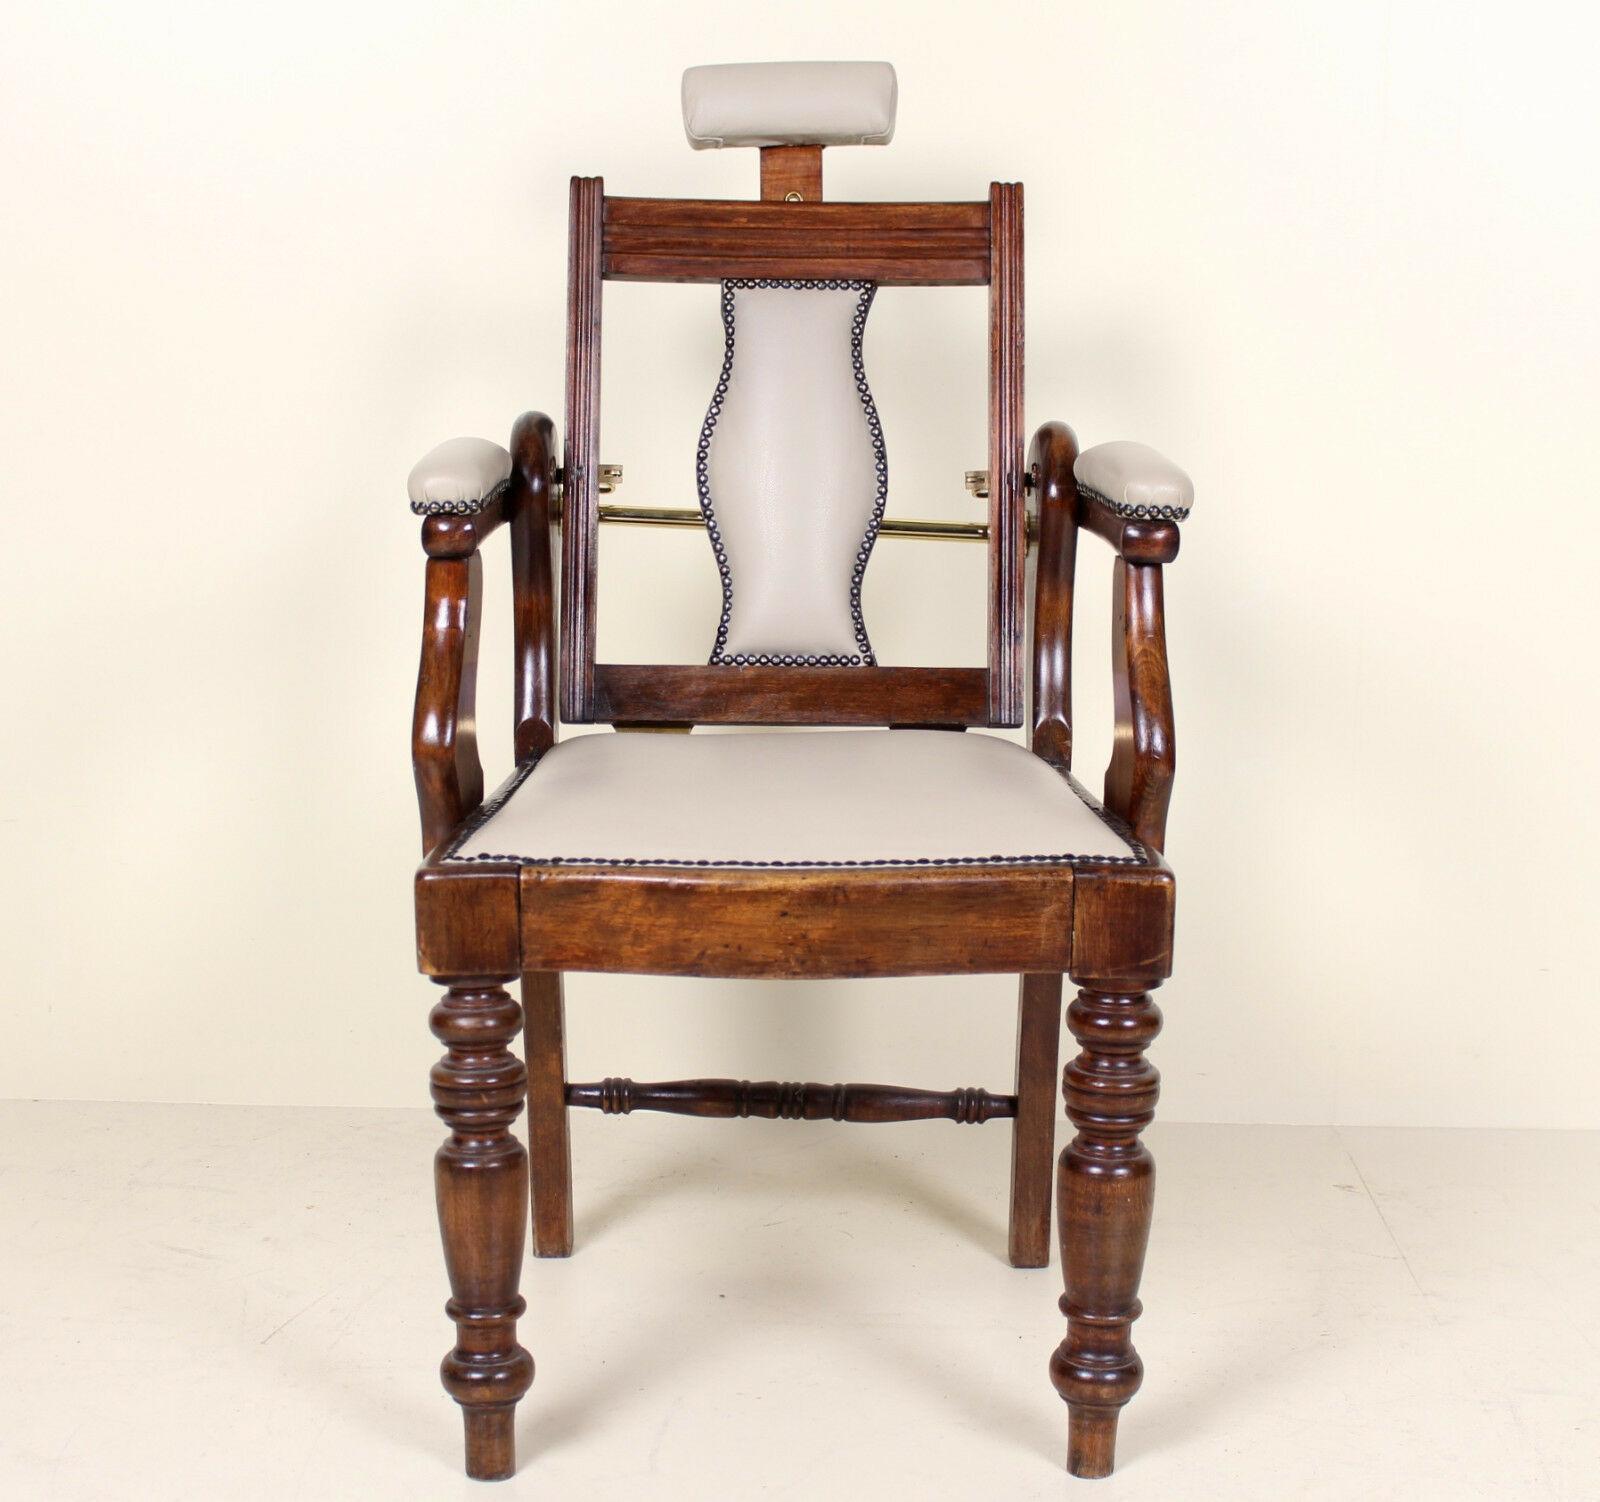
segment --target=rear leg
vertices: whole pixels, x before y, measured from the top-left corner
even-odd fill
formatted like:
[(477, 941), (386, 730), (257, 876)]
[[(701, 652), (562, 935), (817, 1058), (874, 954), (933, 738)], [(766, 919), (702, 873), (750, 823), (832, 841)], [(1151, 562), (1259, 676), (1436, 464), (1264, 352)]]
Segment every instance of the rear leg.
[(1062, 983), (1061, 974), (1031, 974), (1020, 977), (1016, 1082), (1017, 1109), (1013, 1126), (1009, 1259), (1015, 1267), (1042, 1267), (1048, 1265), (1051, 1236), (1051, 1218)]
[(525, 1048), (528, 1076), (528, 1131), (534, 1255), (541, 1257), (565, 1257), (573, 1251), (570, 1138), (566, 1097), (563, 990), (560, 972), (525, 972), (522, 977)]

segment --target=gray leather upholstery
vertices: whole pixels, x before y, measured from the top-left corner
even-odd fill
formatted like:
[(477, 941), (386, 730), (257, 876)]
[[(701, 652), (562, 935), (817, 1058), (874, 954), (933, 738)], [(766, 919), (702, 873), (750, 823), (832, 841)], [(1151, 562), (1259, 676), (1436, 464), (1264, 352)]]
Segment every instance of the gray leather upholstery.
[(459, 844), (451, 859), (510, 859), (532, 864), (633, 862), (666, 865), (902, 866), (935, 863), (1058, 863), (1094, 859), (1128, 863), (1146, 860), (1064, 776), (1014, 742), (979, 733), (870, 730), (673, 735), (601, 733), (563, 741), (545, 755)]
[(1073, 473), (1080, 488), (1099, 497), (1120, 515), (1133, 519), (1181, 521), (1189, 516), (1193, 503), (1193, 485), (1187, 474), (1153, 448), (1133, 441), (1114, 441), (1088, 448), (1077, 457)]
[(685, 70), (682, 83), (683, 120), (690, 144), (697, 149), (804, 144), (828, 145), (887, 144), (893, 135), (898, 87), (893, 67), (885, 62), (779, 62), (698, 66)]
[(724, 606), (711, 662), (862, 665), (874, 660), (860, 609), (860, 585), (886, 501), (887, 469), (880, 427), (861, 361), (862, 333), (875, 288), (865, 282), (771, 282), (736, 280), (723, 283), (725, 361), (698, 446), (697, 485), (723, 582)]
[(482, 438), (460, 437), (443, 442), (418, 461), (408, 476), (408, 493), (412, 510), (419, 514), (471, 514), (483, 509), (506, 490), (512, 470), (512, 459), (506, 448)]

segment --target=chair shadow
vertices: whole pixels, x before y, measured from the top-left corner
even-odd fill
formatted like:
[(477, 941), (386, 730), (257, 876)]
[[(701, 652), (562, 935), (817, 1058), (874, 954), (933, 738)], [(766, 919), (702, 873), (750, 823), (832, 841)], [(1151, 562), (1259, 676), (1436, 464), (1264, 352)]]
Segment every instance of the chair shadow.
[[(1204, 1389), (1180, 1389), (1149, 1381), (1129, 1405), (1118, 1431), (1117, 1452), (1119, 1469), (1139, 1459), (1188, 1444), (1199, 1437), (1209, 1435), (1213, 1442), (1226, 1432), (1227, 1413), (1252, 1403), (1260, 1393), (1279, 1388), (1313, 1353), (1287, 1345), (1282, 1328), (1281, 1313), (1256, 1318), (1253, 1327), (1261, 1337), (1238, 1347), (1232, 1359), (1209, 1365)], [(1236, 1337), (1240, 1322), (1230, 1325)]]
[[(851, 1164), (847, 1175), (818, 1186), (813, 1176), (798, 1177), (792, 1188), (809, 1203), (836, 1202), (845, 1197), (874, 1204), (897, 1201), (921, 1212), (930, 1224), (954, 1233), (1009, 1266), (1006, 1252), (1008, 1224), (1004, 1198), (1009, 1184), (1002, 1184), (996, 1199), (999, 1209), (952, 1190), (948, 1182), (923, 1172), (901, 1159), (885, 1156), (869, 1147)], [(675, 1160), (671, 1173), (645, 1176), (616, 1185), (596, 1203), (577, 1207), (575, 1233), (581, 1242), (598, 1243), (625, 1226), (634, 1215), (690, 1191), (735, 1188), (742, 1166), (723, 1157), (708, 1154)]]
[[(1166, 1388), (1158, 1379), (1136, 1398), (1119, 1429), (1119, 1471), (1146, 1457), (1224, 1430), (1227, 1413), (1290, 1376), (1297, 1354), (1284, 1338), (1282, 1307), (1268, 1305), (1252, 1323), (1259, 1337), (1237, 1344), (1240, 1320), (1230, 1320), (1232, 1356), (1213, 1368), (1204, 1390)], [(1048, 1319), (1041, 1325), (1038, 1357), (1040, 1396), (1036, 1401), (1010, 1401), (997, 1390), (974, 1384), (954, 1391), (941, 1372), (939, 1357), (949, 1354), (908, 1329), (877, 1326), (852, 1346), (848, 1360), (876, 1362), (925, 1393), (932, 1411), (953, 1409), (1000, 1441), (1026, 1451), (1065, 1474), (1067, 1414), (1045, 1375), (1048, 1356), (1065, 1325)], [(949, 1179), (867, 1145), (846, 1175), (817, 1180), (806, 1174), (794, 1187), (807, 1205), (844, 1198), (877, 1204), (902, 1203), (931, 1228), (956, 1235), (1007, 1268), (1005, 1181), (985, 1204), (982, 1188), (953, 1187)], [(742, 1166), (720, 1155), (677, 1158), (670, 1174), (640, 1176), (613, 1185), (595, 1205), (578, 1207), (578, 1248), (626, 1230), (645, 1210), (666, 1204), (679, 1195), (717, 1188), (737, 1192)], [(626, 1399), (607, 1378), (596, 1377), (567, 1392), (549, 1408), (530, 1415), (526, 1442), (530, 1455), (568, 1442), (623, 1401), (637, 1401), (670, 1386), (677, 1363), (661, 1358), (629, 1373), (642, 1381)], [(1053, 1307), (1060, 1267), (1053, 1257), (1051, 1268), (1036, 1271), (1052, 1284), (1049, 1302)], [(703, 1344), (693, 1352), (693, 1364), (704, 1358)]]
[[(982, 1204), (977, 1194), (957, 1191), (946, 1181), (869, 1145), (844, 1176), (797, 1175), (793, 1189), (807, 1205), (846, 1198), (876, 1205), (903, 1203), (931, 1228), (956, 1235), (1007, 1268), (1007, 1179), (998, 1186), (993, 1204)], [(676, 1326), (663, 1318), (641, 1332), (632, 1350), (653, 1353), (629, 1364), (630, 1391), (621, 1391), (613, 1376), (596, 1372), (570, 1385), (546, 1407), (538, 1404), (539, 1383), (519, 1408), (518, 1450), (530, 1460), (574, 1441), (593, 1425), (614, 1417), (620, 1405), (637, 1402), (672, 1387), (679, 1367), (698, 1366), (727, 1339), (703, 1330), (693, 1349), (678, 1358), (661, 1354), (673, 1347), (665, 1338)], [(1045, 1339), (1039, 1365), (1046, 1401), (1026, 1407), (1008, 1403), (992, 1390), (977, 1387), (955, 1394), (937, 1375), (940, 1351), (908, 1334), (876, 1327), (851, 1350), (915, 1380), (935, 1404), (958, 1406), (965, 1418), (1019, 1446), (1058, 1459), (1064, 1454), (1063, 1415), (1051, 1410), (1058, 1405), (1043, 1373), (1049, 1342)], [(737, 1191), (742, 1165), (710, 1153), (676, 1158), (669, 1174), (644, 1174), (614, 1185), (596, 1204), (576, 1206), (577, 1253), (634, 1225), (646, 1210), (701, 1190)], [(808, 1297), (825, 1300), (826, 1290), (819, 1286), (809, 1295), (789, 1277), (785, 1293), (803, 1305)], [(1053, 1278), (1049, 1269), (1038, 1269), (1040, 1277)]]

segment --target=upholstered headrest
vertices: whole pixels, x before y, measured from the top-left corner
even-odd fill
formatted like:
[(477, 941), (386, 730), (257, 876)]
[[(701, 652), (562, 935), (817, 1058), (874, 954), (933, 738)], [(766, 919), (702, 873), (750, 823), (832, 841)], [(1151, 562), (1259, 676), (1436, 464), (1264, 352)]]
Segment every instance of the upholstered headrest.
[(898, 87), (893, 67), (884, 61), (722, 64), (691, 67), (683, 73), (682, 96), (685, 130), (695, 149), (792, 145), (887, 144), (893, 135)]

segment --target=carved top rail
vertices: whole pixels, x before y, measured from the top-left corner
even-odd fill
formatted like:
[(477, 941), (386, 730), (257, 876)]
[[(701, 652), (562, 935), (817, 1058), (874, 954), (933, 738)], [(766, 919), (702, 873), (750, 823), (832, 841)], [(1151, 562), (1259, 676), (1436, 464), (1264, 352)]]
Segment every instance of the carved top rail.
[(990, 279), (990, 213), (988, 203), (875, 203), (682, 200), (607, 197), (601, 228), (601, 274), (605, 279), (677, 282), (716, 282), (728, 278), (871, 280), (885, 286), (986, 285)]

